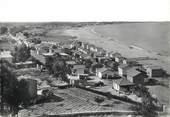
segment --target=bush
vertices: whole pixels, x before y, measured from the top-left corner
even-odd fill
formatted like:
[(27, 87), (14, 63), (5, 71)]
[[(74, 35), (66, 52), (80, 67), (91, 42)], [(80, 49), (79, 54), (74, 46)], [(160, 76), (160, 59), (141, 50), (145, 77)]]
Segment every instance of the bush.
[(104, 100), (104, 98), (100, 97), (96, 97), (95, 100), (97, 103), (102, 103)]

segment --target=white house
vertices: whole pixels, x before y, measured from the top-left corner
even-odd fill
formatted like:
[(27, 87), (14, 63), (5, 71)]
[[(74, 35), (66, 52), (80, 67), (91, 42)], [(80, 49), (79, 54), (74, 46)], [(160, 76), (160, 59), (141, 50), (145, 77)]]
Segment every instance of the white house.
[(118, 72), (119, 76), (121, 76), (126, 75), (126, 72), (129, 67), (125, 64), (122, 64), (118, 66)]
[(111, 70), (107, 68), (103, 67), (104, 68), (97, 68), (96, 71), (96, 76), (98, 76), (100, 78), (109, 78), (114, 77), (115, 74), (114, 71)]
[(102, 78), (103, 74), (103, 72), (107, 71), (108, 69), (104, 67), (102, 68), (96, 68), (96, 76), (99, 76), (97, 77)]
[(11, 63), (12, 63), (13, 56), (12, 56), (10, 51), (2, 51), (4, 52), (0, 52), (0, 60), (6, 60)]
[(80, 80), (79, 75), (74, 75), (76, 76), (71, 75), (67, 75), (67, 77), (69, 80), (70, 85), (75, 85), (77, 82), (78, 81)]
[(130, 89), (134, 84), (129, 81), (125, 78), (124, 77), (116, 80), (113, 80), (112, 88), (115, 90), (120, 93), (124, 93), (130, 90)]

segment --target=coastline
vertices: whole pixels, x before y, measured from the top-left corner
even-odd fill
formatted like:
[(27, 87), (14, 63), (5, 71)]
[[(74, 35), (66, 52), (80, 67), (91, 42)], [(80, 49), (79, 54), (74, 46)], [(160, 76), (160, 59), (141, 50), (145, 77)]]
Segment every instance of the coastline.
[(158, 59), (158, 62), (153, 62), (157, 65), (161, 65), (166, 70), (170, 73), (170, 56), (161, 55), (155, 51), (147, 50), (134, 44), (135, 45), (130, 45), (122, 43), (119, 39), (115, 37), (116, 38), (111, 37), (107, 37), (94, 31), (93, 26), (87, 26), (89, 27), (85, 27), (73, 29), (65, 29), (63, 33), (67, 35), (76, 36), (78, 40), (91, 43), (91, 44), (95, 44), (97, 46), (104, 48), (105, 50), (109, 52), (109, 51), (120, 52), (124, 57), (129, 58), (134, 58), (145, 57), (154, 58)]

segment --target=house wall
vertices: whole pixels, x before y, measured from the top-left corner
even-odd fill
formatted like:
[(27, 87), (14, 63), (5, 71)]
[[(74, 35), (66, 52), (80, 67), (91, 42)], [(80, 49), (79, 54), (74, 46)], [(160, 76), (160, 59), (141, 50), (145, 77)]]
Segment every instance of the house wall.
[(123, 76), (123, 69), (119, 67), (118, 68), (118, 74), (121, 76)]
[(113, 82), (113, 87), (112, 85), (113, 89), (114, 89), (118, 91), (120, 91), (120, 87), (117, 83)]
[(0, 60), (6, 60), (10, 63), (12, 63), (12, 57), (3, 57), (5, 58), (0, 58)]
[(127, 80), (128, 80), (133, 83), (133, 77), (129, 76), (127, 76)]
[(101, 72), (97, 72), (97, 76), (100, 78), (102, 78), (102, 73)]
[(127, 64), (127, 62), (124, 58), (123, 63), (123, 64)]
[(119, 58), (117, 57), (115, 57), (115, 61), (118, 62), (119, 62)]
[(141, 74), (138, 75), (134, 77), (133, 78), (133, 83), (138, 84), (143, 84), (144, 82), (144, 76)]
[(146, 72), (150, 79), (152, 76), (152, 71), (149, 67), (148, 69), (147, 67)]
[(153, 69), (152, 72), (152, 77), (162, 77), (163, 75), (164, 74), (162, 69)]
[[(84, 74), (84, 70), (86, 69), (83, 68), (81, 69), (77, 69), (73, 70), (73, 72), (78, 75), (80, 74)], [(75, 71), (76, 72), (74, 72), (74, 71)]]

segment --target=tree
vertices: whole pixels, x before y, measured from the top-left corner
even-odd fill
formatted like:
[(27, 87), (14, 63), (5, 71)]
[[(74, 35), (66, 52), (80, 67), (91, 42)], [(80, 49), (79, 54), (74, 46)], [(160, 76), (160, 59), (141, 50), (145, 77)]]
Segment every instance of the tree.
[(143, 86), (136, 86), (134, 89), (136, 94), (142, 98), (142, 102), (141, 105), (137, 106), (136, 108), (138, 112), (144, 116), (149, 117), (156, 117), (157, 115), (156, 111), (156, 107), (157, 99), (153, 98), (150, 94), (147, 88)]
[(30, 56), (30, 48), (25, 45), (26, 44), (22, 44), (20, 45), (15, 47), (13, 54), (14, 58), (14, 61), (17, 62), (23, 62), (27, 60)]
[(10, 109), (12, 113), (17, 113), (18, 111), (18, 106), (19, 106), (21, 102), (20, 98), (20, 94), (18, 88), (18, 82), (16, 77), (14, 73), (10, 71), (12, 71), (12, 68), (11, 67), (8, 62), (9, 61), (1, 60), (0, 69), (1, 91), (2, 98), (1, 101), (4, 102), (10, 106)]
[(6, 34), (8, 32), (8, 28), (3, 26), (0, 28), (0, 34)]
[(86, 59), (85, 58), (84, 63), (86, 67), (87, 68), (91, 68), (92, 62), (93, 64), (92, 60), (88, 59)]
[(51, 57), (47, 57), (46, 60), (46, 61), (45, 65), (47, 69), (49, 72), (49, 74), (53, 74), (53, 68), (52, 70), (53, 62), (53, 57), (49, 56)]
[(59, 60), (56, 60), (53, 64), (52, 68), (55, 76), (57, 77), (62, 76), (60, 77), (65, 77), (67, 71), (66, 70), (66, 64), (64, 60), (63, 60), (57, 59)]
[(66, 76), (68, 73), (69, 75), (71, 71), (69, 67), (69, 66), (66, 65), (66, 63), (59, 54), (56, 54), (51, 57), (48, 57), (46, 60), (46, 65), (45, 65), (48, 70), (50, 74), (52, 74), (57, 77), (61, 77), (62, 79), (66, 81), (67, 80)]

